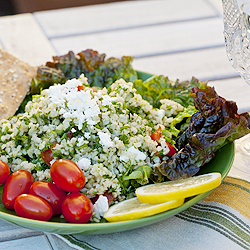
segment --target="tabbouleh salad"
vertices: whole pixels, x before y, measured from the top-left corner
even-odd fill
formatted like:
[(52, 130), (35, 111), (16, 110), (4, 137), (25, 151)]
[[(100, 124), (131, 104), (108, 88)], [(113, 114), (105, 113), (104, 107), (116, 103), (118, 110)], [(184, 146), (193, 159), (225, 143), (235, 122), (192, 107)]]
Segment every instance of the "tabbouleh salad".
[[(68, 80), (65, 84), (52, 86), (48, 89), (43, 90), (40, 95), (33, 96), (33, 100), (26, 105), (25, 112), (9, 119), (0, 121), (0, 133), (1, 137), (0, 148), (0, 159), (8, 164), (13, 172), (21, 168), (30, 171), (37, 180), (50, 180), (50, 168), (41, 157), (41, 153), (53, 147), (53, 161), (60, 158), (68, 158), (75, 162), (84, 173), (86, 181), (85, 187), (81, 191), (90, 198), (103, 194), (108, 190), (118, 202), (134, 195), (134, 188), (147, 183), (154, 166), (158, 165), (161, 161), (161, 155), (166, 158), (169, 151), (167, 141), (174, 145), (171, 135), (168, 131), (176, 116), (181, 113), (187, 116), (187, 108), (171, 100), (162, 99), (160, 108), (154, 108), (136, 92), (132, 82), (127, 82), (122, 79), (118, 80), (109, 87), (98, 90), (95, 90), (88, 85), (87, 78), (81, 75), (79, 79)], [(152, 132), (159, 129), (163, 131), (162, 136), (158, 142), (151, 139)]]

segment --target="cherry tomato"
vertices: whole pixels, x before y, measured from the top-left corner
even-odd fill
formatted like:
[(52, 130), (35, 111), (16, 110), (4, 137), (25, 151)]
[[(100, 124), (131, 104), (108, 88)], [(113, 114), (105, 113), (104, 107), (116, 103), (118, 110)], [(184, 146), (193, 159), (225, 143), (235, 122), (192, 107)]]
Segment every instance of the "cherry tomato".
[(46, 181), (35, 181), (31, 186), (29, 192), (30, 194), (41, 197), (42, 198), (47, 201), (52, 208), (53, 212), (53, 215), (56, 215), (61, 214), (61, 206), (64, 199), (67, 195), (65, 191), (64, 191), (58, 187), (53, 183)]
[(6, 181), (10, 175), (10, 170), (9, 166), (5, 163), (6, 162), (0, 161), (0, 185), (1, 185), (6, 182)]
[[(111, 203), (114, 199), (114, 198), (113, 194), (108, 192), (107, 190), (103, 195), (103, 196), (107, 197), (108, 201), (109, 206)], [(97, 201), (99, 197), (98, 193), (95, 197), (91, 198), (92, 203), (95, 204), (96, 200)]]
[(155, 141), (158, 141), (161, 137), (161, 132), (160, 127), (158, 130), (154, 131), (151, 135), (151, 139)]
[(50, 206), (46, 201), (39, 197), (31, 194), (22, 194), (17, 197), (15, 201), (14, 206), (15, 211), (19, 216), (31, 219), (38, 220), (46, 221), (50, 219), (52, 217), (53, 213), (52, 209)]
[(175, 149), (170, 143), (166, 141), (166, 143), (168, 146), (170, 151), (169, 152), (167, 155), (171, 157), (171, 156), (175, 154)]
[(9, 209), (13, 209), (14, 207), (14, 202), (17, 197), (21, 194), (30, 192), (29, 191), (30, 187), (34, 181), (34, 178), (30, 172), (26, 170), (18, 170), (16, 171), (10, 175), (5, 184), (3, 190), (2, 198), (2, 202), (5, 207)]
[(53, 163), (50, 169), (51, 178), (56, 185), (62, 189), (68, 192), (76, 192), (83, 188), (85, 184), (85, 178), (83, 173), (77, 165), (72, 161), (68, 159), (59, 159)]
[(64, 217), (68, 222), (75, 223), (87, 223), (90, 219), (92, 215), (93, 211), (93, 205), (91, 201), (87, 196), (83, 194), (78, 192), (74, 192), (74, 193), (69, 194), (64, 200), (62, 204), (62, 212)]
[(58, 143), (53, 143), (52, 149), (50, 149), (50, 148), (42, 152), (41, 151), (41, 156), (43, 160), (44, 160), (47, 165), (51, 166), (50, 162), (54, 159), (53, 153), (52, 150)]

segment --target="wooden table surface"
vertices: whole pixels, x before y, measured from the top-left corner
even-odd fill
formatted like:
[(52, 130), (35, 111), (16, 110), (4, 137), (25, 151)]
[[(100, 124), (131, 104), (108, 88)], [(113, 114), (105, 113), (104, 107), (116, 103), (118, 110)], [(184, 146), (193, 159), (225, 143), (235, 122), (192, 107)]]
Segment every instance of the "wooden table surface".
[[(70, 49), (76, 53), (89, 48), (96, 50), (100, 53), (106, 53), (107, 57), (120, 57), (124, 55), (135, 56), (133, 64), (135, 69), (157, 74), (163, 74), (171, 79), (190, 80), (192, 75), (201, 80), (208, 80), (210, 85), (215, 87), (218, 93), (225, 98), (236, 101), (240, 112), (250, 111), (250, 87), (239, 77), (230, 64), (227, 58), (224, 45), (222, 8), (221, 0), (183, 0), (149, 1), (130, 1), (48, 11), (0, 17), (0, 46), (21, 59), (33, 65), (41, 65), (51, 60), (53, 55), (59, 55), (66, 54)], [(22, 228), (0, 221), (0, 249), (44, 249), (71, 249), (65, 246), (56, 244), (52, 236)]]

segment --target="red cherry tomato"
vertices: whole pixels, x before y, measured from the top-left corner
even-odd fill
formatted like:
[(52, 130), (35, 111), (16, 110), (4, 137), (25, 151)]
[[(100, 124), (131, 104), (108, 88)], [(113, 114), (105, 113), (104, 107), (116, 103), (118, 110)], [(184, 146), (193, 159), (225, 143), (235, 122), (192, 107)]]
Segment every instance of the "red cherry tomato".
[(175, 154), (175, 149), (170, 143), (166, 141), (166, 143), (168, 146), (170, 151), (169, 152), (167, 155), (171, 157), (171, 156)]
[(154, 131), (151, 135), (151, 139), (155, 141), (158, 141), (161, 137), (161, 132), (160, 127), (158, 130)]
[(53, 212), (53, 215), (56, 215), (61, 214), (61, 206), (64, 199), (67, 195), (65, 191), (64, 191), (58, 187), (53, 183), (46, 181), (35, 181), (31, 186), (29, 192), (30, 194), (41, 197), (42, 198), (47, 201), (52, 208)]
[(56, 185), (62, 189), (69, 192), (76, 192), (80, 190), (84, 187), (85, 183), (85, 178), (83, 173), (77, 165), (72, 161), (68, 159), (59, 159), (53, 163), (50, 169), (51, 178)]
[(10, 170), (9, 166), (5, 163), (6, 162), (0, 161), (0, 185), (1, 185), (6, 182), (6, 181), (10, 175)]
[(93, 205), (91, 201), (87, 196), (83, 194), (78, 192), (74, 192), (74, 193), (69, 194), (64, 200), (62, 204), (62, 212), (64, 217), (68, 222), (75, 223), (87, 223), (90, 219), (92, 215), (93, 211)]
[(2, 202), (5, 207), (9, 209), (13, 209), (14, 207), (14, 202), (17, 197), (21, 194), (30, 192), (29, 191), (30, 187), (34, 181), (34, 178), (30, 172), (26, 170), (18, 170), (16, 171), (10, 175), (5, 184), (3, 189)]
[(41, 151), (41, 156), (43, 160), (44, 160), (47, 165), (51, 166), (50, 162), (54, 159), (53, 153), (52, 150), (58, 143), (53, 143), (52, 149), (50, 149), (50, 148), (42, 152)]
[(15, 201), (14, 206), (15, 211), (19, 216), (31, 219), (38, 220), (46, 221), (50, 219), (52, 217), (53, 213), (52, 209), (48, 203), (40, 197), (29, 194), (22, 194), (17, 197)]

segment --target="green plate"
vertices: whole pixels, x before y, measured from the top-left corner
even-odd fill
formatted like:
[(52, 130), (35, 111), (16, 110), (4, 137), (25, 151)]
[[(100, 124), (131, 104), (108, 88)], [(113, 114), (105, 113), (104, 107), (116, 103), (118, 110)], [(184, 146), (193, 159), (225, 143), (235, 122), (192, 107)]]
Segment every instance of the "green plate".
[[(4, 207), (2, 203), (2, 199), (0, 199), (0, 218), (7, 221), (12, 223), (29, 229), (51, 233), (62, 234), (104, 234), (124, 231), (138, 228), (146, 226), (166, 219), (182, 211), (195, 204), (202, 199), (208, 195), (211, 191), (186, 199), (184, 204), (177, 208), (152, 216), (130, 221), (107, 223), (109, 222), (98, 223), (76, 224), (68, 223), (63, 219), (58, 218), (60, 217), (54, 217), (49, 221), (41, 221), (23, 218), (18, 216), (13, 210), (9, 210)], [(217, 151), (215, 156), (209, 163), (205, 164), (199, 172), (199, 174), (203, 174), (213, 172), (220, 172), (223, 180), (225, 178), (229, 171), (233, 162), (234, 156), (234, 143), (230, 143)], [(139, 78), (145, 80), (153, 75), (148, 73), (137, 71)], [(2, 198), (2, 191), (3, 185), (0, 188), (0, 195)]]

